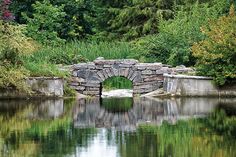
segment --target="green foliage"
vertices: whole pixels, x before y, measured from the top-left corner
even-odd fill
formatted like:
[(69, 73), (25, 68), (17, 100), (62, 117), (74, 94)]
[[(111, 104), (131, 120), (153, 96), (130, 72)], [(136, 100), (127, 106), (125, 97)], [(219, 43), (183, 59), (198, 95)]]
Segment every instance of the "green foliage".
[[(147, 36), (138, 40), (138, 41), (134, 42), (134, 46), (141, 52), (144, 52), (144, 56), (149, 59), (152, 61), (157, 61), (173, 65), (177, 65), (184, 64), (189, 66), (195, 64), (195, 58), (192, 56), (191, 47), (193, 43), (204, 39), (204, 34), (201, 33), (200, 28), (201, 26), (206, 24), (209, 19), (215, 19), (220, 15), (224, 13), (224, 9), (229, 5), (226, 1), (221, 0), (216, 2), (213, 6), (206, 4), (201, 4), (197, 3), (193, 5), (189, 6), (179, 6), (178, 12), (176, 11), (174, 19), (168, 20), (169, 21), (161, 20), (159, 28), (159, 34), (152, 36)], [(141, 53), (140, 56), (143, 56)]]
[(20, 67), (9, 65), (0, 65), (0, 69), (1, 73), (0, 74), (0, 90), (16, 90), (20, 92), (29, 93), (30, 93), (30, 89), (28, 87), (25, 82), (25, 78), (30, 75), (29, 74), (28, 71), (22, 67)]
[(132, 89), (132, 85), (133, 86), (131, 81), (126, 78), (120, 77), (112, 77), (108, 79), (103, 82), (103, 88), (107, 89), (105, 90), (110, 89)]
[(210, 115), (209, 119), (207, 119), (206, 124), (207, 126), (208, 124), (209, 128), (215, 131), (220, 134), (225, 134), (229, 136), (236, 136), (236, 118), (235, 116), (229, 117), (227, 116), (225, 111), (222, 109), (218, 109)]
[(21, 56), (27, 54), (29, 54), (36, 50), (38, 46), (37, 45), (32, 39), (27, 37), (23, 34), (25, 30), (25, 27), (21, 25), (14, 25), (7, 23), (4, 22), (0, 20), (0, 65), (2, 61), (3, 62), (8, 62), (12, 64), (16, 64), (20, 61), (19, 58)]
[(66, 72), (61, 71), (57, 65), (43, 61), (39, 61), (39, 62), (32, 61), (25, 59), (23, 61), (23, 65), (25, 69), (29, 71), (29, 75), (33, 77), (43, 76), (50, 77), (55, 77), (53, 76), (64, 78), (68, 76), (68, 73)]
[(41, 61), (53, 64), (63, 64), (67, 65), (74, 64), (81, 62), (92, 61), (98, 57), (103, 56), (107, 59), (117, 59), (128, 58), (131, 53), (135, 53), (136, 52), (132, 50), (130, 45), (126, 42), (107, 42), (85, 41), (87, 42), (81, 41), (74, 41), (58, 46), (46, 46), (39, 50), (33, 54), (25, 58), (25, 60), (29, 60), (29, 62), (41, 62)]
[[(145, 35), (149, 34), (153, 34), (158, 32), (158, 26), (160, 19), (168, 19), (173, 16), (172, 8), (174, 4), (172, 0), (165, 1), (163, 0), (159, 1), (155, 0), (128, 0), (120, 2), (114, 0), (112, 4), (106, 0), (99, 3), (104, 6), (97, 14), (101, 16), (98, 19), (101, 28), (105, 26), (105, 31), (109, 31), (108, 35), (109, 34), (116, 38), (120, 38), (131, 39)], [(106, 6), (106, 10), (104, 9)]]
[(56, 45), (62, 43), (64, 40), (59, 37), (59, 33), (62, 26), (62, 22), (66, 14), (63, 11), (63, 6), (53, 6), (50, 2), (49, 0), (43, 0), (43, 2), (36, 1), (36, 3), (32, 5), (33, 9), (34, 13), (33, 11), (32, 17), (27, 16), (27, 14), (24, 14), (24, 18), (26, 19), (27, 23), (27, 35), (40, 42), (44, 44), (51, 44)]
[[(112, 112), (116, 112), (114, 113), (121, 112), (126, 112), (130, 110), (132, 108), (133, 104), (133, 98), (104, 98), (106, 99), (102, 99), (102, 102), (101, 107), (104, 107), (107, 111)], [(115, 104), (117, 105), (114, 105)]]
[(70, 88), (68, 84), (66, 82), (64, 85), (64, 97), (76, 97), (76, 93), (77, 93), (75, 89)]
[(29, 90), (25, 83), (24, 79), (29, 75), (27, 70), (25, 68), (21, 67), (21, 62), (20, 57), (24, 55), (32, 53), (33, 51), (37, 49), (37, 45), (32, 39), (27, 37), (23, 34), (24, 30), (24, 27), (19, 25), (14, 25), (0, 21), (0, 75), (0, 89), (4, 90), (9, 89), (13, 89), (18, 91), (23, 92), (29, 93)]
[[(45, 37), (42, 36), (47, 35), (49, 41), (56, 38), (66, 39), (68, 40), (85, 38), (88, 34), (92, 34), (92, 27), (93, 25), (91, 20), (91, 16), (93, 16), (92, 6), (93, 2), (90, 0), (45, 0), (47, 1), (41, 0), (38, 1), (34, 0), (26, 0), (24, 1), (13, 1), (12, 8), (16, 16), (16, 22), (23, 24), (29, 24), (33, 26), (34, 34), (30, 34), (32, 35), (41, 41), (42, 39), (45, 43)], [(35, 30), (39, 30), (41, 32), (40, 36), (36, 34)], [(26, 18), (24, 17), (29, 17), (30, 19)], [(33, 23), (38, 22), (40, 23)], [(50, 29), (53, 28), (53, 30)]]
[(50, 0), (53, 5), (58, 6), (64, 6), (65, 17), (62, 22), (62, 24), (60, 30), (60, 37), (64, 39), (70, 40), (74, 39), (82, 39), (87, 37), (87, 35), (93, 34), (92, 30), (93, 24), (91, 17), (94, 16), (93, 5), (93, 0)]
[(222, 85), (226, 83), (227, 80), (236, 79), (236, 72), (235, 74), (236, 68), (236, 36), (235, 32), (236, 28), (236, 17), (233, 5), (232, 5), (229, 16), (221, 16), (218, 20), (213, 20), (208, 23), (208, 25), (202, 28), (202, 32), (206, 35), (205, 39), (193, 45), (192, 50), (194, 55), (198, 60), (197, 65), (199, 74), (201, 75), (210, 76), (214, 77), (215, 80), (218, 85)]

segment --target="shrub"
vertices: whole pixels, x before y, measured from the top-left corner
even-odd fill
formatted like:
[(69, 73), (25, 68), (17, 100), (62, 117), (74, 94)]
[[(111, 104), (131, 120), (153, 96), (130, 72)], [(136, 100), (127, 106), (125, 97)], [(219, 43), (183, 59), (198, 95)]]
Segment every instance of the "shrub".
[(21, 25), (13, 25), (9, 23), (4, 22), (0, 20), (0, 61), (10, 62), (12, 64), (17, 64), (18, 61), (19, 63), (19, 57), (23, 55), (32, 53), (34, 51), (38, 48), (37, 44), (30, 38), (26, 37), (23, 33), (25, 31), (25, 27)]
[(45, 0), (42, 2), (36, 1), (36, 3), (32, 5), (34, 11), (32, 15), (32, 17), (30, 17), (25, 14), (23, 15), (27, 22), (27, 35), (40, 42), (44, 44), (51, 44), (56, 45), (60, 44), (65, 41), (59, 37), (59, 33), (61, 28), (61, 24), (66, 14), (63, 11), (63, 6), (54, 6), (48, 1), (50, 0)]
[(29, 75), (28, 71), (22, 67), (20, 67), (9, 65), (3, 65), (5, 66), (0, 65), (0, 89), (3, 90), (11, 89), (16, 90), (20, 92), (29, 93), (30, 91), (30, 90), (26, 84), (24, 79)]
[(198, 60), (197, 63), (198, 72), (200, 75), (213, 76), (215, 81), (218, 85), (223, 85), (228, 81), (236, 78), (236, 32), (235, 34), (236, 26), (236, 18), (234, 10), (234, 6), (232, 5), (230, 10), (230, 14), (227, 16), (223, 16), (216, 20), (210, 21), (206, 27), (202, 27), (202, 33), (207, 37), (201, 41), (194, 44), (192, 48), (193, 54)]
[[(159, 34), (155, 35), (149, 36), (144, 37), (134, 42), (134, 46), (141, 52), (144, 53), (145, 57), (149, 60), (154, 61), (158, 61), (169, 64), (174, 65), (178, 65), (183, 64), (189, 66), (195, 65), (195, 59), (192, 55), (191, 48), (194, 42), (200, 41), (204, 38), (204, 34), (201, 33), (200, 28), (201, 26), (206, 24), (209, 19), (216, 19), (220, 15), (224, 13), (226, 6), (228, 6), (228, 2), (221, 0), (216, 2), (213, 6), (205, 3), (203, 4), (196, 3), (190, 6), (179, 6), (178, 10), (176, 11), (174, 19), (166, 21), (164, 20), (160, 21)], [(141, 53), (140, 56), (144, 56)]]
[(25, 27), (20, 25), (12, 25), (12, 24), (1, 21), (0, 22), (0, 89), (14, 89), (23, 92), (29, 92), (29, 90), (25, 83), (24, 79), (29, 75), (28, 71), (20, 65), (22, 64), (20, 58), (22, 56), (31, 53), (37, 49), (37, 45), (32, 39), (27, 37), (23, 34)]

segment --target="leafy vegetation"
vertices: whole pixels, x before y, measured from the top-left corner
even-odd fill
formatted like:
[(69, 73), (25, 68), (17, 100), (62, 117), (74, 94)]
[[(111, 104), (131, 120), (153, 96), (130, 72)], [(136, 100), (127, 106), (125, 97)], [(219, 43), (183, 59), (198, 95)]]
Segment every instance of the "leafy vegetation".
[(192, 54), (191, 47), (194, 43), (200, 41), (204, 39), (204, 35), (199, 28), (207, 23), (209, 19), (215, 19), (219, 16), (223, 14), (225, 10), (228, 6), (228, 3), (220, 1), (216, 1), (214, 5), (210, 6), (209, 4), (205, 3), (199, 4), (201, 3), (196, 3), (192, 5), (188, 8), (181, 6), (176, 11), (174, 19), (167, 20), (161, 20), (159, 26), (159, 33), (155, 35), (148, 36), (141, 38), (134, 42), (134, 46), (142, 53), (138, 55), (141, 57), (139, 58), (150, 59), (153, 61), (157, 61), (173, 65), (179, 65), (183, 64), (189, 66), (193, 66), (196, 60)]
[(31, 53), (37, 49), (37, 45), (32, 39), (28, 37), (23, 34), (24, 30), (23, 26), (8, 24), (10, 23), (5, 23), (4, 21), (0, 20), (0, 72), (1, 70), (0, 77), (0, 89), (2, 90), (11, 89), (15, 89), (21, 92), (29, 92), (29, 90), (24, 81), (24, 80), (28, 75), (29, 77), (29, 72), (23, 67), (20, 58), (22, 56)]
[(23, 16), (26, 20), (27, 24), (27, 35), (40, 42), (44, 44), (54, 44), (54, 45), (62, 43), (63, 41), (59, 36), (59, 32), (61, 28), (63, 19), (66, 15), (63, 11), (63, 7), (61, 5), (60, 7), (51, 5), (49, 0), (43, 0), (43, 2), (36, 1), (35, 4), (32, 4), (33, 10), (32, 18), (28, 16), (26, 15), (28, 14), (23, 14)]
[(229, 81), (236, 78), (236, 72), (235, 74), (236, 68), (236, 36), (235, 32), (236, 28), (236, 17), (233, 5), (232, 5), (228, 16), (223, 16), (216, 20), (213, 20), (209, 22), (208, 26), (202, 27), (202, 31), (206, 37), (204, 40), (194, 44), (192, 48), (194, 56), (197, 57), (197, 65), (200, 75), (213, 76), (217, 84), (222, 85), (228, 80)]
[[(235, 78), (235, 60), (230, 58), (234, 58), (235, 46), (233, 32), (235, 24), (227, 15), (231, 4), (235, 4), (234, 0), (180, 0), (176, 1), (168, 0), (108, 0), (42, 0), (36, 1), (32, 0), (20, 1), (1, 0), (0, 10), (0, 65), (2, 66), (7, 62), (12, 67), (26, 70), (30, 76), (58, 76), (63, 77), (67, 75), (58, 70), (58, 65), (67, 65), (82, 62), (91, 61), (100, 56), (107, 59), (126, 58), (134, 58), (144, 62), (163, 62), (164, 64), (177, 65), (195, 66), (196, 62), (200, 74), (214, 77), (217, 83), (222, 85), (229, 80)], [(206, 61), (205, 52), (203, 43), (210, 46), (209, 54), (220, 52), (225, 57)], [(228, 42), (217, 42), (211, 39), (212, 34), (211, 32), (215, 31), (215, 38), (220, 34), (218, 30), (223, 31), (223, 38)], [(110, 84), (118, 84), (119, 80), (115, 81), (113, 80)], [(223, 24), (218, 28), (214, 27), (220, 23)], [(219, 22), (212, 22), (219, 18)]]

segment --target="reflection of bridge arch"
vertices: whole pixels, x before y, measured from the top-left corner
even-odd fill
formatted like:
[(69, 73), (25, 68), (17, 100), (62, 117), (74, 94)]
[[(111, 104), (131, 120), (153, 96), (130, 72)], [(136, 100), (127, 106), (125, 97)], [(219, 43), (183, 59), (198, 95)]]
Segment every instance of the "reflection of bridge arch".
[(72, 75), (73, 79), (69, 84), (80, 93), (87, 95), (93, 95), (97, 96), (101, 95), (101, 83), (105, 80), (109, 78), (118, 76), (126, 78), (131, 81), (132, 81), (134, 94), (142, 94), (150, 92), (155, 90), (161, 87), (163, 83), (163, 73), (181, 72), (185, 72), (189, 70), (189, 69), (181, 67), (177, 68), (170, 68), (160, 63), (138, 63), (138, 61), (133, 59), (113, 60), (96, 59), (92, 62), (73, 65), (72, 70)]
[[(185, 119), (189, 118), (194, 117), (204, 116), (212, 111), (219, 102), (212, 98), (209, 102), (209, 99), (187, 99), (180, 103), (180, 99), (167, 100), (155, 99), (139, 98), (135, 98), (134, 101), (133, 108), (125, 112), (118, 113), (110, 112), (100, 106), (99, 98), (96, 99), (91, 99), (79, 104), (74, 111), (74, 125), (77, 127), (89, 127), (87, 126), (96, 127), (115, 127), (118, 129), (124, 129), (131, 130), (135, 129), (137, 125), (144, 123), (150, 123), (160, 125), (163, 121), (167, 121), (170, 123), (174, 123), (180, 119)], [(200, 101), (202, 103), (196, 103)], [(208, 103), (208, 106), (204, 105)]]

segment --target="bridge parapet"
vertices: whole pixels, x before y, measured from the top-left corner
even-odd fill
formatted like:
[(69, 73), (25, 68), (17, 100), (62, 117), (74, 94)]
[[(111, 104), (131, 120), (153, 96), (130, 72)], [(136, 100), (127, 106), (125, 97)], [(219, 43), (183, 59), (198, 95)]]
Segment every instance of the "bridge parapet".
[(192, 69), (183, 67), (173, 68), (167, 65), (160, 63), (140, 63), (136, 60), (130, 59), (106, 60), (102, 58), (98, 58), (92, 62), (76, 64), (72, 66), (72, 70), (71, 73), (72, 77), (72, 81), (70, 82), (70, 86), (80, 93), (87, 95), (97, 96), (101, 95), (102, 86), (102, 82), (109, 78), (116, 76), (128, 78), (133, 84), (133, 94), (144, 94), (158, 89), (163, 86), (163, 74), (165, 73), (170, 74), (178, 72), (185, 73)]

